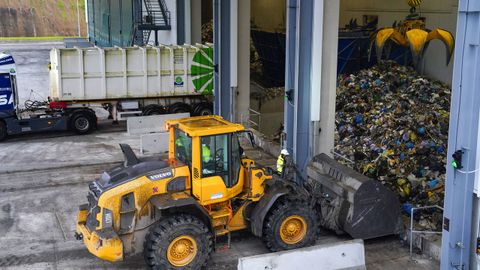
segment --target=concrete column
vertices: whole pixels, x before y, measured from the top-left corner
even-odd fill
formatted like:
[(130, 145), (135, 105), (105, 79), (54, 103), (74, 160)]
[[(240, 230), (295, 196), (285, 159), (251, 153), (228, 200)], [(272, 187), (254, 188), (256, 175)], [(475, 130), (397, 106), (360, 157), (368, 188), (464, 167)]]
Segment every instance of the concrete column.
[[(338, 0), (324, 0), (323, 13), (323, 18), (322, 51), (321, 64), (320, 99), (318, 102), (320, 109), (320, 116), (319, 121), (313, 123), (313, 155), (324, 153), (330, 155), (334, 147), (335, 115), (336, 82), (337, 78), (337, 54), (331, 52), (337, 52), (338, 46), (339, 9), (340, 5)], [(312, 50), (316, 50), (315, 45)]]
[[(286, 51), (285, 74), (285, 95), (292, 97), (295, 90), (295, 80), (297, 71), (295, 61), (296, 50), (297, 44), (296, 40), (297, 16), (297, 0), (287, 0), (286, 36)], [(293, 99), (286, 97), (284, 105), (284, 132), (286, 135), (285, 141), (283, 147), (287, 149), (291, 153), (293, 153), (293, 149), (294, 143), (293, 139), (294, 127), (294, 112), (295, 108)]]
[(250, 0), (214, 0), (214, 59), (216, 67), (214, 86), (215, 96), (214, 113), (235, 122), (240, 122), (248, 117), (249, 100), (250, 92), (249, 62), (250, 56)]
[(237, 82), (238, 86), (236, 96), (236, 109), (235, 122), (246, 122), (248, 119), (248, 111), (250, 104), (250, 18), (251, 0), (238, 0), (238, 36), (237, 40), (238, 44), (237, 49), (238, 47), (238, 70), (237, 68), (238, 76)]
[(184, 27), (185, 37), (185, 41), (184, 43), (188, 44), (192, 44), (191, 35), (192, 37), (192, 28), (191, 30), (192, 23), (192, 19), (191, 0), (184, 0)]
[(200, 0), (190, 0), (191, 2), (191, 6), (190, 4), (191, 9), (190, 13), (191, 15), (191, 29), (190, 27), (191, 35), (191, 44), (201, 43), (201, 21), (202, 1)]
[(186, 13), (186, 8), (185, 10), (186, 4), (185, 0), (176, 0), (176, 18), (177, 40), (177, 44), (182, 45), (187, 42), (186, 41), (186, 24), (185, 26), (186, 15), (190, 15)]

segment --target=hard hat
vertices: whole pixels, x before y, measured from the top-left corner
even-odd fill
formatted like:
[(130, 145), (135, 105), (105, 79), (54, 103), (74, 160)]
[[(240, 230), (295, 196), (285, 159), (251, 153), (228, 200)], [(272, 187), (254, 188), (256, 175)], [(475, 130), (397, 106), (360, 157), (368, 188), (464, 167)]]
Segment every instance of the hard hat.
[(282, 149), (284, 150), (281, 150), (281, 154), (284, 155), (289, 155), (289, 153), (286, 149)]

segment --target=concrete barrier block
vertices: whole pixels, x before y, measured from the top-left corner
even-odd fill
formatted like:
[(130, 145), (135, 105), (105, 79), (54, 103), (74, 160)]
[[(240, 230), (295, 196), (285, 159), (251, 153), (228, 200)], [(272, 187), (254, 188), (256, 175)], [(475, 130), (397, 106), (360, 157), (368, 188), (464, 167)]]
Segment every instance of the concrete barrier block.
[(241, 258), (239, 259), (238, 268), (240, 270), (266, 269), (271, 270), (311, 269), (320, 269), (324, 270), (341, 269), (347, 269), (351, 270), (356, 269), (362, 270), (366, 269), (365, 262), (365, 256), (363, 240), (353, 240), (349, 241), (314, 246), (292, 250)]
[(127, 131), (129, 135), (133, 135), (144, 134), (152, 133), (165, 132), (165, 120), (177, 119), (189, 117), (191, 115), (188, 113), (180, 113), (176, 114), (154, 115), (149, 116), (131, 117), (127, 118)]
[(154, 133), (141, 135), (141, 153), (144, 154), (160, 154), (164, 153), (168, 151), (169, 143), (169, 133), (164, 132), (162, 133)]

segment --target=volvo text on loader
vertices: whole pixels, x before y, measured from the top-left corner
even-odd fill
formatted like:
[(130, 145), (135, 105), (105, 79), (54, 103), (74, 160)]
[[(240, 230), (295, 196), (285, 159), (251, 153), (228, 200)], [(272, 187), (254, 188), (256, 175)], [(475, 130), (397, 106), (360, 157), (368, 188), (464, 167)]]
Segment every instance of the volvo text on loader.
[(198, 269), (205, 265), (215, 247), (216, 237), (238, 230), (249, 230), (254, 235), (262, 238), (267, 248), (273, 251), (293, 249), (314, 244), (321, 226), (362, 239), (398, 233), (402, 230), (398, 199), (377, 181), (367, 178), (337, 163), (324, 154), (314, 157), (308, 169), (308, 177), (303, 184), (297, 184), (293, 179), (294, 169), (282, 178), (245, 156), (239, 142), (248, 138), (253, 143), (252, 134), (241, 125), (231, 123), (218, 116), (201, 116), (167, 121), (169, 133), (169, 154), (166, 160), (137, 158), (128, 145), (121, 145), (125, 158), (124, 164), (105, 172), (96, 180), (89, 185), (88, 204), (80, 206), (77, 219), (77, 239), (82, 239), (90, 252), (99, 258), (113, 262), (123, 260), (131, 255), (143, 252), (146, 263), (151, 269)]

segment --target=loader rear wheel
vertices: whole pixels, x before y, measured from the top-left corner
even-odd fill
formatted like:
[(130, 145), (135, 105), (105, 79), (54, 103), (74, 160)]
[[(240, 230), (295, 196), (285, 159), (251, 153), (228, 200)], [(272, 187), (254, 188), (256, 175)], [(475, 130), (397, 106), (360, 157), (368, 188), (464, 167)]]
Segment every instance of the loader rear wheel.
[(190, 215), (183, 214), (172, 216), (160, 221), (150, 229), (145, 241), (144, 252), (145, 261), (150, 268), (155, 270), (164, 269), (199, 269), (206, 264), (209, 257), (213, 249), (212, 235), (205, 224), (197, 218)]
[(300, 201), (295, 201), (285, 200), (280, 202), (271, 210), (266, 219), (263, 231), (263, 239), (268, 249), (275, 252), (275, 251), (286, 250), (304, 247), (313, 244), (317, 237), (318, 233), (318, 224), (316, 215), (314, 210), (310, 208), (307, 204)]

